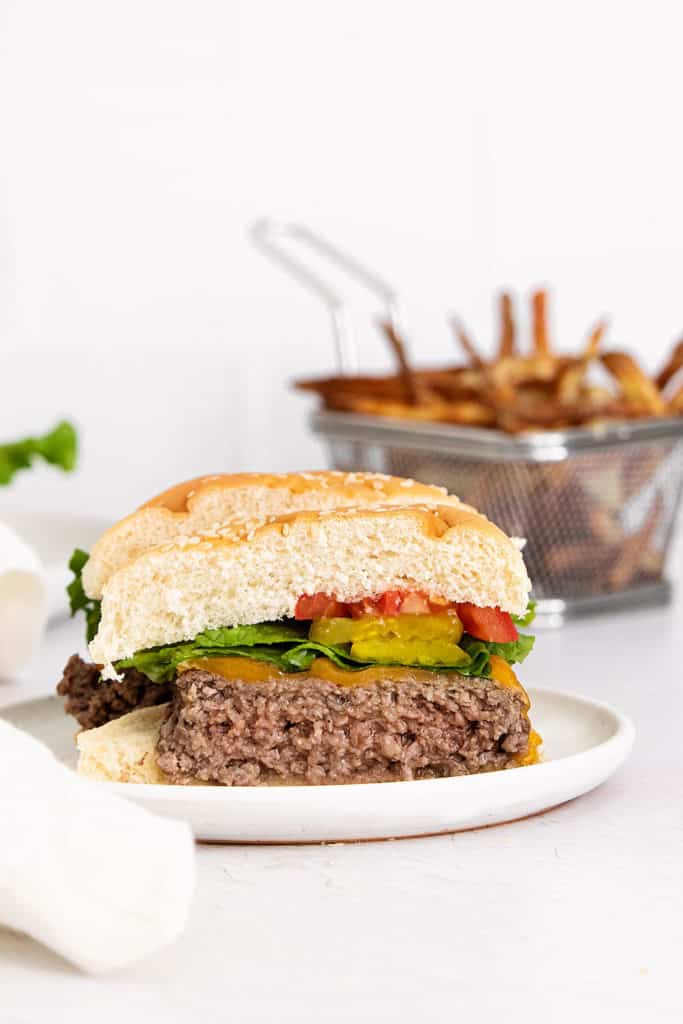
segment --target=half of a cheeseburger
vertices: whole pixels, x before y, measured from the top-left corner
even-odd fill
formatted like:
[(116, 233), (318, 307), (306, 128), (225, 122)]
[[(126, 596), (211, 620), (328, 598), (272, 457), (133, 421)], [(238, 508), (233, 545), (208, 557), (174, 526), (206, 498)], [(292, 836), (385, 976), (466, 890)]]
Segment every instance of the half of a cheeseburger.
[(237, 785), (365, 783), (454, 776), (520, 766), (537, 761), (539, 739), (530, 727), (528, 698), (510, 666), (527, 655), (534, 641), (517, 630), (528, 621), (529, 582), (518, 545), (477, 512), (465, 507), (413, 505), (294, 512), (223, 536), (185, 537), (145, 551), (110, 575), (102, 589), (101, 620), (89, 651), (101, 670), (101, 687), (112, 686), (124, 671), (133, 669), (170, 691), (169, 703), (139, 709), (78, 736), (81, 773), (115, 781)]

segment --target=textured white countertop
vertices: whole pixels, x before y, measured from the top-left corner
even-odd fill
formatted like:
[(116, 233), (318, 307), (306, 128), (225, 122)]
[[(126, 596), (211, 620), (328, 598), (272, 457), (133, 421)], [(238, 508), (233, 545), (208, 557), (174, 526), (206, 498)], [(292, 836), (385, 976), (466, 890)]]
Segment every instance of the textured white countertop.
[[(5, 1024), (160, 1022), (167, 1024), (192, 1020), (335, 1022), (443, 1020), (648, 1023), (683, 1020), (683, 703), (681, 601), (669, 608), (598, 618), (539, 635), (536, 651), (524, 668), (525, 683), (577, 691), (615, 704), (634, 719), (638, 732), (634, 753), (617, 775), (594, 793), (535, 818), (475, 832), (431, 839), (317, 847), (199, 847), (196, 901), (188, 930), (173, 947), (110, 979), (88, 979), (25, 937), (0, 930), (0, 1021)], [(67, 656), (80, 646), (81, 622), (54, 627), (24, 680), (0, 685), (0, 706), (50, 691)]]

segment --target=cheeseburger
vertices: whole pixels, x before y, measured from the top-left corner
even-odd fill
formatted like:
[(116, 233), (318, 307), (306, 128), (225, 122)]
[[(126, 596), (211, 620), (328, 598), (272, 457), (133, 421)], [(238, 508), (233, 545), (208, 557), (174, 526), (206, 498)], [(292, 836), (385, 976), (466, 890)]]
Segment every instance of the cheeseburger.
[[(378, 500), (335, 494), (306, 509), (323, 476), (297, 478), (312, 484), (304, 498), (293, 484), (290, 495), (300, 507), (288, 513), (245, 497), (248, 522), (238, 523), (223, 503), (211, 523), (192, 500), (211, 483), (185, 488), (184, 497), (146, 506), (147, 532), (133, 516), (107, 533), (96, 548), (71, 596), (85, 605), (96, 630), (90, 644), (94, 690), (104, 693), (126, 685), (133, 672), (139, 694), (108, 702), (106, 722), (79, 734), (80, 772), (97, 778), (133, 782), (240, 785), (361, 783), (455, 776), (534, 763), (540, 742), (529, 724), (529, 700), (511, 665), (524, 659), (534, 641), (517, 629), (528, 622), (529, 582), (518, 545), (482, 516), (436, 489), (384, 477), (324, 477), (329, 488), (342, 492), (344, 479), (378, 494)], [(293, 477), (252, 481), (262, 492), (289, 489)], [(63, 680), (60, 688), (73, 703), (74, 690)]]

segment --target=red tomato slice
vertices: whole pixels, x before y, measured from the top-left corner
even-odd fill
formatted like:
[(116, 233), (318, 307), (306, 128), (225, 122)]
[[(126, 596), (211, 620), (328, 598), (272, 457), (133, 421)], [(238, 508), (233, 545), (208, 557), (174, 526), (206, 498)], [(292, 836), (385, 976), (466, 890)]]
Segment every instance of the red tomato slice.
[(337, 600), (334, 594), (330, 595), (322, 593), (317, 593), (313, 595), (303, 595), (299, 598), (295, 610), (295, 619), (300, 620), (339, 617), (348, 617), (350, 613), (348, 605)]
[(428, 599), (422, 594), (418, 592), (407, 592), (403, 596), (400, 610), (401, 614), (409, 614), (414, 615), (429, 614), (431, 610)]
[(516, 639), (518, 634), (509, 615), (496, 608), (480, 608), (470, 604), (453, 605), (444, 599), (432, 599), (418, 591), (389, 590), (380, 595), (365, 598), (353, 603), (340, 602), (334, 594), (318, 593), (311, 595), (302, 595), (297, 602), (295, 618), (301, 620), (336, 617), (395, 616), (402, 614), (417, 615), (443, 612), (449, 608), (456, 607), (467, 633), (478, 638), (503, 642)]
[(377, 616), (381, 613), (378, 609), (378, 599), (372, 598), (366, 598), (349, 605), (350, 615), (355, 619), (367, 616)]
[(491, 642), (504, 643), (517, 640), (519, 635), (510, 615), (499, 608), (481, 607), (467, 603), (458, 603), (457, 608), (457, 613), (466, 632), (478, 639)]
[(401, 591), (393, 590), (383, 593), (378, 601), (377, 606), (380, 614), (384, 616), (396, 616), (402, 611), (402, 607), (404, 596)]
[(351, 617), (358, 618), (371, 615), (378, 616), (395, 616), (401, 614), (429, 614), (431, 609), (428, 599), (418, 592), (392, 590), (375, 597), (371, 597), (363, 599), (350, 605)]

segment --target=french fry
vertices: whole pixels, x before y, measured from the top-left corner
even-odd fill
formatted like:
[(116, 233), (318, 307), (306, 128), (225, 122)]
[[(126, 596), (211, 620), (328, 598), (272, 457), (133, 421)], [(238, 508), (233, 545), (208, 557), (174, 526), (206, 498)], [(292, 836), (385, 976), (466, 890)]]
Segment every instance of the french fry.
[(453, 316), (449, 321), (452, 330), (468, 360), (470, 365), (481, 369), (486, 365), (485, 361), (481, 356), (472, 340), (460, 320)]
[(606, 551), (604, 542), (597, 540), (589, 540), (553, 546), (545, 556), (545, 566), (551, 573), (558, 573), (575, 572), (579, 569), (597, 569), (610, 555)]
[(420, 378), (432, 393), (445, 400), (476, 399), (480, 396), (483, 386), (482, 372), (468, 368), (463, 369), (426, 371), (420, 374)]
[(662, 572), (664, 561), (664, 552), (652, 547), (646, 547), (643, 551), (638, 567), (639, 573), (648, 578), (659, 578)]
[(620, 542), (623, 536), (623, 530), (616, 517), (606, 506), (595, 503), (591, 508), (588, 514), (589, 527), (593, 536), (603, 544), (615, 545)]
[(533, 346), (535, 353), (539, 355), (546, 355), (550, 353), (551, 348), (549, 338), (549, 334), (547, 318), (547, 294), (546, 290), (542, 289), (532, 293)]
[(683, 385), (680, 387), (667, 402), (667, 411), (676, 415), (683, 415)]
[(501, 361), (493, 364), (484, 371), (486, 380), (485, 391), (496, 409), (503, 411), (515, 406), (517, 397), (517, 387), (509, 372), (507, 362)]
[(621, 590), (626, 588), (635, 578), (644, 559), (644, 553), (650, 549), (652, 539), (660, 520), (663, 509), (663, 502), (660, 495), (654, 502), (645, 522), (639, 530), (627, 537), (619, 547), (617, 559), (607, 577), (608, 586), (613, 590)]
[(475, 401), (462, 401), (449, 403), (439, 419), (444, 422), (482, 426), (491, 426), (495, 424), (496, 417), (494, 409), (481, 402)]
[(394, 325), (388, 321), (380, 321), (380, 325), (390, 345), (399, 365), (399, 377), (402, 383), (404, 401), (409, 405), (414, 406), (418, 405), (427, 398), (424, 388), (421, 388), (419, 380), (408, 362), (405, 346)]
[(608, 371), (615, 377), (624, 395), (635, 407), (656, 416), (663, 416), (666, 411), (666, 405), (655, 384), (649, 379), (631, 356), (622, 352), (610, 352), (602, 354), (601, 361)]
[(581, 390), (588, 368), (598, 354), (601, 342), (608, 324), (602, 320), (591, 332), (583, 355), (563, 369), (557, 377), (557, 397), (563, 404), (570, 405), (575, 403), (580, 399)]
[(403, 388), (401, 380), (396, 375), (388, 377), (359, 377), (345, 376), (299, 381), (296, 386), (302, 390), (313, 391), (319, 393), (328, 407), (334, 405), (340, 396), (364, 394), (370, 396), (379, 396), (400, 399), (403, 394)]
[(500, 337), (498, 349), (498, 358), (502, 359), (513, 355), (515, 351), (515, 327), (512, 303), (512, 299), (509, 293), (503, 292), (500, 297)]
[(683, 338), (674, 348), (667, 361), (654, 379), (656, 387), (661, 391), (665, 389), (667, 385), (677, 374), (683, 367)]
[(520, 419), (531, 427), (541, 427), (545, 429), (555, 429), (560, 426), (568, 425), (570, 421), (570, 416), (555, 399), (536, 400), (525, 409), (521, 402), (517, 411)]

